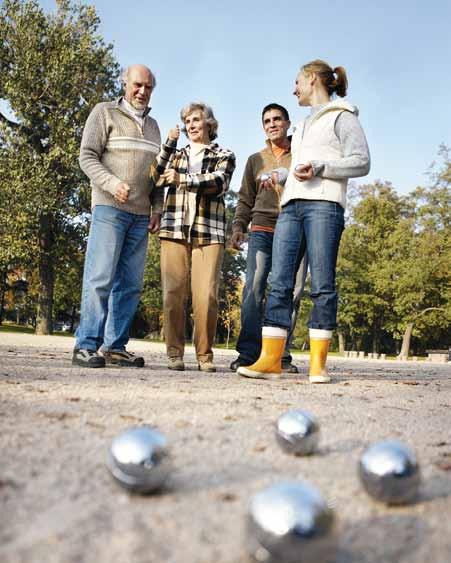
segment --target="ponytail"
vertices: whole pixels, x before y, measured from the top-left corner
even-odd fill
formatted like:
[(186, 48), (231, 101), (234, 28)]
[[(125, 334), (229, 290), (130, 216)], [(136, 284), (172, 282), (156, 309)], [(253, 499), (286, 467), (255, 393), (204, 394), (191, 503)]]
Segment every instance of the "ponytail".
[(344, 68), (340, 66), (333, 69), (325, 61), (317, 59), (303, 66), (301, 70), (306, 73), (313, 73), (317, 75), (323, 85), (326, 89), (329, 96), (335, 93), (340, 97), (345, 97), (347, 92), (348, 84), (346, 72)]
[(346, 72), (343, 67), (339, 66), (334, 68), (333, 72), (336, 76), (333, 82), (334, 92), (340, 97), (345, 97), (347, 92), (348, 84)]

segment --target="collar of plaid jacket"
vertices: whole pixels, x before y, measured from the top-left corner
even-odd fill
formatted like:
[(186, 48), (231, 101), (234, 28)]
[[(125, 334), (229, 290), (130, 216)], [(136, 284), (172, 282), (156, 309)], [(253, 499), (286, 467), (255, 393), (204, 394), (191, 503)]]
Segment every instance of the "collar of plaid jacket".
[[(205, 151), (218, 152), (220, 149), (219, 145), (216, 143), (212, 142), (208, 145), (205, 145)], [(187, 152), (185, 153), (189, 153), (191, 149), (191, 144), (189, 143), (183, 148), (179, 150), (181, 150)]]

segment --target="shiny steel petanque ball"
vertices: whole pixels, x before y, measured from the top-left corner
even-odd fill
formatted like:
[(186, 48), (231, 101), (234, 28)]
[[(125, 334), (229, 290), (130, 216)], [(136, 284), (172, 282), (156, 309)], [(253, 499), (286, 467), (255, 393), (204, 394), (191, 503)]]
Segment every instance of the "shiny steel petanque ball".
[(114, 478), (124, 487), (130, 491), (144, 494), (156, 491), (162, 488), (169, 475), (170, 463), (167, 440), (161, 432), (149, 426), (129, 428), (115, 437), (112, 442), (108, 452), (107, 465)]
[(282, 449), (288, 453), (296, 455), (309, 455), (313, 453), (317, 450), (319, 441), (320, 431), (319, 425), (313, 415), (304, 410), (296, 409), (288, 411), (279, 417), (275, 426), (276, 439)]
[(337, 552), (338, 535), (334, 528), (334, 515), (318, 491), (307, 483), (286, 481), (272, 485), (258, 493), (251, 500), (247, 520), (247, 551), (252, 561), (270, 563), (328, 563), (334, 560)]
[(361, 457), (359, 464), (359, 474), (362, 484), (369, 495), (379, 501), (389, 505), (406, 504), (412, 502), (418, 496), (420, 481), (420, 470), (415, 456), (411, 449), (401, 442), (395, 441), (382, 441), (367, 448)]

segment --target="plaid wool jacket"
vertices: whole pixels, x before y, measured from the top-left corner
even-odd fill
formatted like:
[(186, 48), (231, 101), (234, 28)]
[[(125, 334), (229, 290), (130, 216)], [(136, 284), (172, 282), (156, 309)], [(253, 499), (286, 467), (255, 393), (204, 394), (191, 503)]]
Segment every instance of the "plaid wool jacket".
[[(229, 150), (221, 148), (216, 143), (212, 143), (205, 149), (200, 173), (189, 173), (189, 157), (190, 145), (177, 150), (177, 141), (168, 138), (166, 142), (162, 147), (151, 169), (150, 175), (153, 189), (162, 189), (167, 188), (160, 228), (160, 238), (185, 240), (201, 245), (220, 243), (224, 244), (226, 225), (224, 195), (230, 185), (231, 178), (235, 168), (235, 154)], [(174, 168), (180, 176), (180, 185), (165, 186), (164, 181), (161, 177), (165, 170)], [(196, 196), (196, 210), (192, 224), (188, 227), (184, 223), (191, 192)]]

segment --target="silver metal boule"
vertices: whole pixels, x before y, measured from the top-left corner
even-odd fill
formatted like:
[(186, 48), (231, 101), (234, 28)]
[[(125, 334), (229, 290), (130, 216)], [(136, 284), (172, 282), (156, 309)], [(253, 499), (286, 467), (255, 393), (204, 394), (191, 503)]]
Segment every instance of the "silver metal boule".
[(149, 493), (162, 488), (169, 475), (170, 463), (167, 440), (161, 432), (150, 426), (128, 428), (114, 438), (108, 451), (107, 466), (115, 479), (124, 487), (134, 492), (143, 493)]
[(360, 459), (359, 466), (359, 476), (364, 488), (371, 497), (388, 505), (405, 504), (414, 501), (418, 494), (421, 477), (419, 467), (414, 453), (409, 447), (398, 441), (388, 440), (374, 444), (366, 449)]
[(247, 543), (246, 548), (253, 561), (271, 563), (327, 563), (334, 560), (336, 556), (338, 540), (334, 525), (334, 515), (318, 491), (307, 483), (292, 481), (278, 483), (268, 487), (255, 495), (251, 500), (247, 520)]
[(295, 166), (295, 170), (298, 171), (302, 168), (303, 165), (301, 164), (299, 164)]
[(295, 409), (288, 411), (279, 417), (275, 426), (276, 439), (282, 449), (288, 453), (298, 455), (309, 455), (315, 452), (318, 447), (320, 432), (320, 427), (314, 416), (305, 410)]
[(267, 173), (262, 173), (260, 177), (260, 181), (262, 182), (266, 182), (266, 181), (270, 180), (271, 176), (271, 174)]

